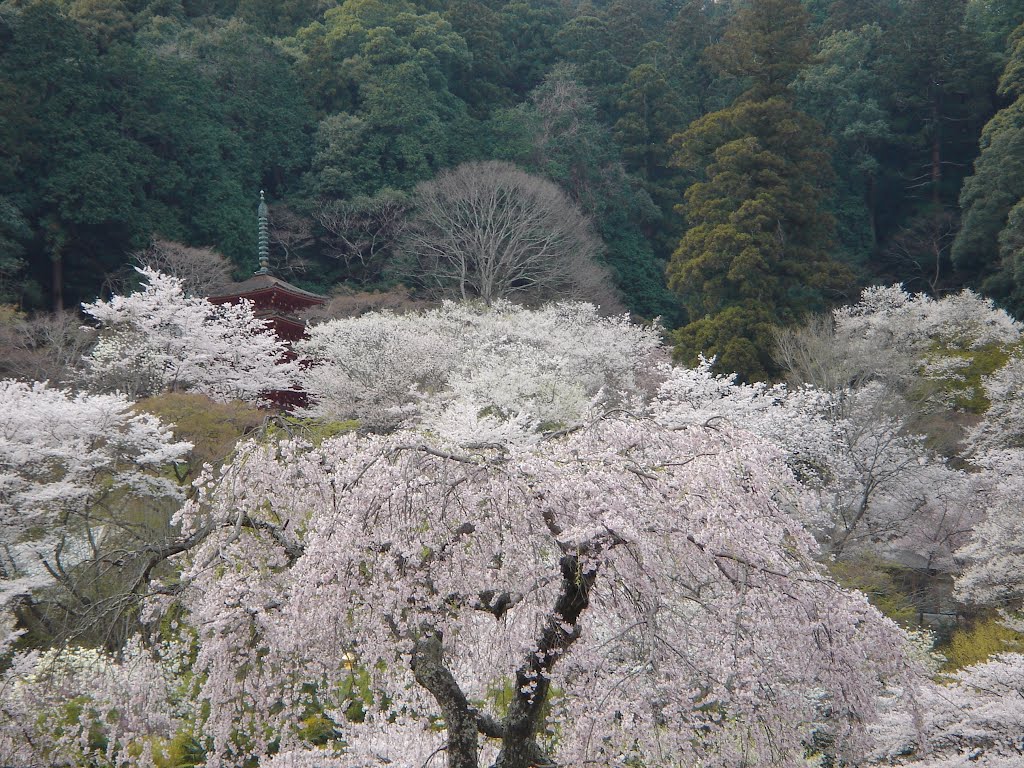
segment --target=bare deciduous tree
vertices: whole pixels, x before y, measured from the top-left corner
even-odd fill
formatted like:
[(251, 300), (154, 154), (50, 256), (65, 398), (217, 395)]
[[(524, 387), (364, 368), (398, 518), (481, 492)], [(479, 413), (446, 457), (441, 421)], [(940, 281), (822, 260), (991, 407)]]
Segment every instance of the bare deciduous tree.
[(81, 317), (77, 312), (43, 313), (33, 316), (27, 316), (8, 307), (0, 306), (0, 377), (14, 378), (24, 381), (48, 381), (58, 384), (75, 383), (80, 372), (82, 357), (96, 341), (94, 330), (83, 327)]
[(859, 386), (880, 376), (880, 371), (909, 377), (913, 363), (909, 358), (904, 360), (888, 350), (860, 346), (851, 343), (845, 335), (838, 333), (832, 315), (810, 316), (804, 326), (776, 328), (773, 334), (775, 360), (786, 373), (787, 382), (796, 388), (807, 383), (822, 391), (835, 393), (852, 386)]
[(913, 289), (924, 287), (931, 296), (937, 299), (949, 291), (952, 268), (950, 250), (959, 228), (958, 216), (952, 212), (943, 210), (924, 214), (913, 219), (891, 240), (883, 255), (908, 288)]
[(410, 202), (406, 194), (385, 188), (373, 197), (360, 196), (350, 200), (338, 200), (322, 201), (315, 214), (316, 220), (329, 235), (327, 242), (327, 253), (345, 264), (347, 279), (366, 284), (379, 280), (386, 265), (405, 229)]
[(314, 223), (311, 218), (282, 205), (269, 206), (269, 220), (270, 230), (269, 235), (271, 247), (270, 257), (272, 270), (275, 275), (289, 277), (306, 274), (308, 267), (308, 260), (302, 254), (315, 243)]
[(401, 284), (387, 290), (356, 290), (344, 285), (335, 286), (327, 303), (304, 310), (300, 315), (308, 323), (315, 324), (339, 318), (358, 317), (371, 312), (388, 312), (401, 315), (408, 312), (425, 310), (435, 306), (436, 302), (420, 299), (413, 296), (410, 288)]
[(414, 196), (415, 211), (403, 241), (404, 251), (415, 263), (413, 276), (425, 287), (439, 295), (482, 300), (488, 304), (503, 298), (532, 304), (551, 299), (582, 298), (606, 306), (616, 302), (607, 270), (596, 261), (602, 245), (589, 220), (556, 184), (500, 161), (466, 163), (417, 186)]
[[(189, 246), (176, 242), (155, 238), (145, 250), (132, 254), (135, 266), (156, 271), (181, 279), (186, 295), (202, 297), (216, 294), (226, 288), (232, 281), (231, 275), (232, 269), (230, 262), (222, 255), (210, 248)], [(124, 286), (118, 286), (121, 290), (113, 292), (128, 293)], [(130, 276), (133, 281), (138, 277), (133, 271)]]

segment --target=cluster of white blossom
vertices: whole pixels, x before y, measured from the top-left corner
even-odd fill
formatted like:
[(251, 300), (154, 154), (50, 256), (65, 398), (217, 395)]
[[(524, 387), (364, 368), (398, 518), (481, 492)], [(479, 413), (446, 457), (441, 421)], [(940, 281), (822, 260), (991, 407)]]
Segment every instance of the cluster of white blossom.
[(101, 764), (115, 768), (156, 765), (154, 750), (171, 739), (183, 724), (176, 699), (184, 693), (169, 671), (136, 639), (120, 650), (117, 659), (102, 651), (86, 648), (53, 649), (43, 653), (20, 654), (0, 676), (0, 763), (16, 766), (69, 766)]
[(254, 315), (251, 303), (214, 304), (204, 298), (185, 296), (181, 280), (144, 267), (138, 270), (146, 282), (140, 291), (83, 305), (83, 311), (98, 322), (103, 333), (86, 360), (90, 385), (100, 390), (124, 392), (131, 397), (144, 397), (162, 391), (178, 389), (201, 392), (217, 400), (241, 399), (255, 402), (268, 391), (289, 389), (294, 383), (298, 365), (287, 358), (285, 345), (264, 322)]
[[(437, 716), (443, 715), (448, 756), (489, 743), (502, 754), (525, 749), (568, 766), (643, 764), (728, 766), (740, 763), (800, 766), (813, 733), (828, 734), (845, 754), (858, 755), (880, 681), (912, 679), (900, 632), (857, 595), (839, 589), (814, 561), (815, 543), (797, 519), (813, 504), (771, 444), (727, 425), (668, 428), (652, 420), (619, 414), (562, 437), (529, 446), (465, 450), (414, 431), (384, 437), (347, 435), (314, 445), (250, 443), (180, 514), (185, 530), (215, 530), (190, 556), (188, 606), (201, 638), (196, 667), (210, 715), (203, 728), (212, 746), (208, 765), (232, 765), (270, 754), (271, 737), (297, 766), (344, 755), (392, 757), (380, 744), (418, 742), (417, 756), (437, 747)], [(334, 751), (311, 759), (300, 726), (312, 703), (340, 712), (356, 697), (366, 709), (360, 723), (337, 719)]]
[(970, 602), (1002, 608), (1019, 609), (1024, 595), (1024, 517), (1021, 513), (1021, 500), (1024, 496), (1024, 449), (1010, 449), (990, 453), (979, 459), (982, 475), (988, 480), (987, 515), (974, 528), (971, 542), (959, 552), (965, 566), (957, 581), (957, 590), (961, 598)]
[(900, 286), (866, 288), (857, 304), (834, 310), (835, 342), (843, 357), (845, 367), (855, 372), (858, 379), (880, 381), (898, 391), (909, 389), (922, 378), (938, 382), (959, 384), (951, 390), (958, 392), (967, 385), (963, 375), (973, 356), (987, 349), (1011, 347), (1021, 339), (1021, 326), (1005, 312), (970, 290), (938, 299), (922, 294), (909, 294)]
[[(492, 306), (449, 303), (414, 315), (375, 313), (313, 327), (300, 347), (309, 367), (283, 362), (283, 349), (246, 305), (219, 307), (185, 296), (176, 280), (148, 271), (143, 291), (85, 307), (107, 330), (89, 360), (95, 383), (140, 395), (178, 387), (247, 400), (300, 379), (313, 398), (308, 416), (358, 420), (382, 434), (350, 433), (314, 444), (270, 435), (243, 443), (223, 467), (209, 467), (173, 520), (182, 545), (165, 548), (179, 560), (160, 604), (182, 612), (189, 640), (145, 647), (133, 640), (117, 657), (82, 649), (13, 654), (14, 625), (1, 616), (0, 764), (158, 766), (170, 740), (192, 727), (208, 768), (259, 764), (261, 768), (420, 767), (444, 755), (449, 765), (679, 766), (803, 768), (818, 758), (860, 764), (1003, 768), (1020, 763), (1024, 662), (1012, 653), (960, 671), (944, 685), (928, 680), (930, 660), (860, 594), (839, 589), (820, 560), (866, 550), (921, 567), (956, 569), (961, 599), (1013, 610), (1024, 596), (1023, 411), (1017, 401), (1024, 368), (1016, 322), (970, 291), (938, 301), (893, 288), (870, 289), (856, 306), (835, 313), (835, 337), (865, 374), (828, 389), (740, 384), (703, 361), (695, 370), (668, 366), (658, 332), (571, 302), (530, 310), (499, 301)], [(189, 449), (155, 418), (134, 412), (128, 396), (75, 394), (39, 384), (0, 383), (0, 604), (44, 584), (56, 545), (67, 565), (100, 551), (106, 518), (92, 510), (113, 491), (180, 500), (184, 494), (165, 471)], [(957, 465), (929, 447), (905, 407), (916, 379), (956, 378), (982, 349), (1010, 361), (981, 382), (990, 403)], [(197, 687), (186, 693), (174, 679), (183, 672)]]
[[(968, 465), (968, 471), (935, 464), (918, 451), (916, 463), (913, 450), (903, 461), (909, 472), (899, 473), (899, 481), (913, 492), (914, 486), (927, 491), (930, 498), (940, 501), (930, 516), (919, 519), (918, 530), (932, 530), (937, 523), (948, 526), (957, 561), (940, 563), (953, 572), (963, 567), (957, 578), (957, 593), (965, 601), (1002, 608), (1015, 607), (1024, 595), (1024, 580), (1018, 576), (1024, 563), (1024, 532), (1019, 515), (1024, 486), (1020, 480), (1024, 466), (1024, 398), (1020, 397), (1024, 379), (1024, 359), (1020, 351), (1021, 326), (991, 302), (968, 291), (938, 300), (910, 295), (898, 287), (869, 289), (857, 306), (836, 312), (836, 324), (848, 336), (862, 340), (867, 346), (909, 354), (930, 378), (956, 377), (956, 370), (966, 368), (970, 356), (955, 353), (990, 348), (993, 362), (1006, 360), (981, 381), (981, 390), (989, 406), (967, 433), (960, 463)], [(895, 434), (904, 444), (911, 436), (903, 425)]]
[(618, 405), (632, 405), (656, 359), (663, 356), (658, 329), (635, 326), (625, 316), (603, 317), (592, 304), (558, 302), (533, 311), (501, 300), (489, 307), (480, 304), (445, 302), (441, 307), (414, 314), (370, 313), (357, 318), (334, 320), (312, 328), (298, 347), (313, 363), (301, 374), (302, 386), (314, 397), (310, 415), (334, 419), (354, 419), (375, 428), (418, 427), (462, 443), (503, 442), (533, 439), (539, 432), (577, 424), (589, 414)]
[(982, 452), (1011, 448), (1024, 448), (1024, 351), (1017, 349), (1012, 354), (1006, 364), (984, 380), (984, 389), (990, 405), (982, 419), (969, 433), (969, 442), (975, 451)]
[(988, 661), (965, 668), (956, 673), (944, 684), (925, 684), (916, 692), (917, 706), (913, 713), (894, 699), (882, 700), (889, 706), (872, 729), (878, 747), (869, 764), (916, 768), (1017, 768), (1024, 760), (1024, 708), (1020, 705), (1024, 690), (1024, 655), (1013, 653), (996, 655)]
[(90, 556), (102, 533), (104, 518), (95, 512), (99, 500), (119, 491), (180, 501), (183, 497), (180, 487), (159, 474), (191, 448), (189, 443), (176, 441), (168, 428), (152, 415), (133, 412), (133, 404), (122, 395), (75, 394), (39, 383), (31, 384), (3, 379), (0, 383), (0, 605), (49, 581), (46, 559), (51, 567), (58, 567), (51, 557), (59, 545), (64, 568)]
[(834, 311), (833, 315), (838, 328), (845, 336), (862, 340), (865, 346), (876, 351), (895, 349), (913, 357), (925, 351), (936, 341), (958, 349), (976, 349), (992, 344), (1012, 344), (1020, 338), (1021, 326), (1004, 311), (996, 308), (993, 302), (969, 290), (937, 300), (924, 294), (909, 294), (900, 285), (867, 288), (857, 303)]
[(972, 522), (980, 518), (977, 477), (951, 467), (924, 444), (924, 438), (907, 431), (904, 417), (896, 416), (887, 405), (888, 391), (877, 381), (860, 388), (828, 393), (811, 388), (737, 384), (734, 376), (714, 375), (706, 359), (696, 369), (667, 368), (662, 371), (663, 381), (650, 409), (653, 418), (670, 427), (729, 424), (742, 427), (780, 449), (793, 475), (818, 495), (817, 518), (804, 520), (832, 554), (859, 547), (933, 566), (948, 562)]

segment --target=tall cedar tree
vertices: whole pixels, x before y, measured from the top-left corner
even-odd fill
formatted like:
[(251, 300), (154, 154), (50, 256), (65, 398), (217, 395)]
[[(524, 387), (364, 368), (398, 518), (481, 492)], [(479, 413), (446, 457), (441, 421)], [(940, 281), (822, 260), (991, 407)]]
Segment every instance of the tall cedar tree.
[(811, 56), (810, 18), (799, 0), (756, 0), (736, 13), (721, 42), (707, 51), (721, 72), (746, 80), (748, 88), (730, 107), (705, 116), (671, 139), (676, 151), (672, 162), (681, 167), (704, 168), (704, 179), (690, 186), (679, 209), (689, 226), (668, 266), (669, 285), (679, 296), (691, 322), (675, 333), (676, 358), (692, 364), (700, 353), (717, 356), (716, 366), (752, 380), (766, 378), (774, 372), (770, 338), (773, 325), (796, 322), (804, 313), (823, 310), (829, 298), (849, 283), (849, 272), (828, 258), (834, 221), (822, 208), (832, 182), (827, 143), (820, 124), (795, 108), (789, 85)]
[[(899, 143), (890, 150), (884, 164), (899, 173), (881, 179), (878, 191), (879, 272), (885, 281), (897, 279), (920, 289), (910, 278), (915, 273), (923, 277), (929, 290), (939, 296), (970, 277), (970, 268), (950, 263), (950, 248), (958, 221), (957, 199), (963, 180), (977, 151), (977, 137), (991, 109), (992, 61), (983, 56), (976, 24), (967, 18), (968, 0), (904, 0), (880, 57), (890, 82), (886, 102)], [(954, 266), (968, 273), (957, 275)]]
[(981, 136), (981, 153), (975, 163), (973, 176), (965, 182), (960, 198), (963, 215), (962, 226), (953, 245), (953, 259), (959, 267), (976, 272), (985, 291), (1019, 313), (1024, 309), (1024, 209), (1024, 23), (1010, 37), (1010, 57), (999, 84), (999, 96), (1013, 101), (998, 112), (986, 126)]

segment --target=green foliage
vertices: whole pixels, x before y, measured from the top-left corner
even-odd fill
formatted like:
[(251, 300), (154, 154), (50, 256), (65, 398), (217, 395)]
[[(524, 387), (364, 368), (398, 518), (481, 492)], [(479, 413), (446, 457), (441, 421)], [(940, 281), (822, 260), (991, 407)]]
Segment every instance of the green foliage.
[(991, 656), (999, 653), (1024, 652), (1024, 634), (1011, 630), (1002, 623), (998, 617), (988, 617), (977, 620), (967, 627), (956, 629), (949, 640), (948, 644), (938, 649), (947, 658), (946, 671), (953, 671), (988, 660)]
[(144, 183), (146, 151), (121, 134), (112, 104), (103, 104), (104, 98), (113, 96), (97, 49), (77, 23), (63, 13), (55, 2), (36, 2), (0, 17), (0, 25), (7, 44), (0, 47), (0, 79), (0, 113), (11, 114), (15, 139), (5, 148), (14, 188), (20, 190), (15, 202), (22, 217), (46, 233), (36, 247), (53, 262), (57, 271), (67, 262), (72, 272), (97, 248), (97, 224), (106, 228), (109, 233), (130, 233), (137, 196), (134, 191)]
[(1006, 225), (999, 234), (1000, 270), (991, 276), (983, 285), (995, 297), (1004, 297), (1001, 302), (1019, 316), (1024, 312), (1024, 197), (1010, 209), (1006, 219)]
[(866, 556), (853, 559), (846, 559), (829, 563), (829, 572), (843, 588), (859, 590), (867, 596), (872, 605), (905, 628), (917, 627), (919, 613), (910, 596), (902, 590), (890, 571), (891, 565), (876, 558)]
[(74, 4), (69, 8), (47, 0), (9, 7), (0, 17), (0, 73), (0, 113), (7, 113), (11, 135), (0, 170), (19, 193), (9, 199), (19, 216), (5, 212), (0, 223), (0, 238), (10, 243), (11, 222), (27, 221), (32, 237), (18, 236), (32, 267), (29, 277), (50, 287), (54, 305), (94, 298), (104, 277), (125, 260), (127, 252), (144, 246), (154, 233), (194, 244), (210, 244), (239, 261), (251, 255), (251, 203), (258, 187), (279, 188), (287, 175), (294, 179), (308, 161), (306, 135), (311, 118), (286, 59), (244, 25), (234, 23), (210, 33), (198, 33), (164, 17), (141, 20), (137, 44), (114, 18), (117, 4)]
[(289, 439), (299, 436), (313, 445), (318, 446), (326, 440), (360, 429), (360, 424), (357, 420), (329, 421), (318, 419), (281, 416), (268, 421), (263, 434), (264, 439), (272, 440), (281, 439)]
[(687, 0), (674, 19), (666, 27), (666, 46), (674, 53), (670, 69), (674, 88), (679, 90), (686, 119), (684, 125), (699, 117), (727, 106), (742, 92), (742, 84), (734, 77), (720, 70), (709, 55), (709, 48), (721, 39), (735, 9), (735, 3), (700, 0)]
[[(613, 2), (603, 7), (584, 6), (560, 30), (556, 44), (567, 62), (573, 63), (572, 77), (588, 91), (597, 120), (612, 127), (618, 163), (638, 181), (658, 210), (657, 217), (638, 222), (657, 262), (664, 263), (679, 237), (678, 219), (671, 212), (682, 191), (682, 174), (670, 165), (669, 137), (706, 110), (709, 97), (727, 90), (711, 76), (701, 54), (708, 40), (717, 34), (714, 19), (724, 15), (720, 6), (691, 1), (678, 10), (650, 0), (630, 2)], [(683, 319), (663, 306), (657, 311), (673, 324)], [(671, 303), (662, 286), (658, 305)]]
[[(761, 378), (774, 372), (765, 324), (793, 324), (805, 313), (820, 312), (849, 282), (849, 272), (828, 257), (833, 221), (820, 205), (820, 192), (831, 180), (820, 126), (781, 96), (764, 101), (740, 100), (733, 106), (695, 121), (686, 132), (672, 138), (678, 151), (673, 161), (681, 166), (698, 167), (706, 163), (705, 178), (689, 187), (680, 210), (689, 225), (668, 267), (669, 286), (677, 292), (692, 322), (676, 338), (680, 359), (692, 359), (699, 353), (719, 355), (718, 369), (736, 371), (747, 378)], [(731, 341), (732, 332), (746, 334)], [(729, 317), (714, 318), (729, 309)]]
[(699, 179), (687, 189), (679, 209), (688, 227), (668, 264), (668, 285), (678, 294), (691, 322), (675, 335), (677, 359), (694, 360), (698, 354), (717, 355), (716, 368), (736, 372), (746, 379), (762, 379), (777, 372), (771, 359), (766, 324), (791, 324), (807, 313), (820, 312), (849, 285), (851, 274), (829, 258), (834, 222), (822, 205), (823, 192), (833, 184), (827, 143), (821, 124), (795, 108), (789, 86), (810, 55), (809, 16), (798, 0), (759, 0), (743, 7), (734, 15), (720, 43), (709, 50), (720, 71), (743, 79), (748, 89), (730, 106), (704, 116), (670, 139), (676, 150), (672, 164), (689, 170)]
[[(222, 27), (188, 36), (189, 50), (220, 100), (224, 120), (242, 143), (243, 151), (238, 159), (246, 185), (258, 185), (278, 197), (295, 185), (299, 176), (308, 165), (310, 157), (310, 138), (315, 121), (310, 104), (304, 99), (301, 86), (291, 60), (271, 41), (261, 36), (245, 24), (234, 21)], [(255, 193), (245, 194), (247, 216)]]
[(298, 733), (299, 738), (321, 747), (339, 736), (336, 725), (332, 720), (321, 713), (310, 715), (301, 721), (301, 728)]
[(665, 287), (662, 275), (664, 267), (642, 231), (658, 219), (658, 211), (639, 183), (624, 172), (619, 151), (607, 126), (601, 123), (589, 93), (577, 80), (575, 68), (557, 67), (520, 107), (498, 114), (491, 124), (501, 141), (492, 151), (558, 183), (594, 222), (605, 243), (605, 261), (612, 270), (616, 282), (630, 310), (649, 320), (660, 315), (670, 327), (678, 323), (678, 308)]
[(1000, 69), (1006, 64), (1006, 57), (1002, 49), (1008, 42), (1012, 47), (1014, 30), (1024, 18), (1024, 0), (969, 0), (966, 11), (966, 19), (971, 28), (976, 30), (984, 41), (984, 48)]
[(157, 768), (195, 768), (204, 764), (207, 756), (202, 746), (194, 737), (188, 729), (182, 729), (176, 733), (172, 739), (163, 744), (154, 747), (154, 755)]
[(23, 271), (26, 266), (23, 256), (32, 234), (29, 224), (17, 206), (9, 197), (0, 195), (0, 302), (15, 302), (25, 289)]
[(966, 0), (906, 0), (901, 5), (884, 53), (880, 57), (891, 79), (888, 102), (896, 132), (902, 135), (901, 158), (890, 157), (889, 162), (895, 167), (902, 165), (904, 191), (899, 202), (904, 212), (927, 205), (933, 208), (954, 206), (961, 183), (977, 150), (976, 132), (957, 130), (956, 126), (980, 124), (990, 109), (990, 65), (981, 51), (982, 44), (976, 31), (966, 24)]
[(893, 22), (898, 11), (899, 0), (832, 0), (828, 5), (825, 27), (826, 34), (839, 30), (854, 30), (862, 27), (867, 24), (876, 23), (887, 29)]
[(740, 305), (727, 306), (720, 311), (691, 322), (672, 333), (672, 340), (675, 345), (673, 357), (676, 361), (688, 366), (697, 365), (700, 355), (715, 359), (714, 370), (719, 373), (737, 372), (748, 381), (766, 380), (775, 372), (775, 363), (771, 354), (774, 330), (777, 323), (770, 309), (756, 301), (750, 301)]
[(1008, 99), (1018, 98), (1024, 96), (1024, 22), (1008, 36), (1007, 45), (1009, 55), (998, 85), (998, 95)]
[(809, 61), (813, 42), (810, 30), (810, 17), (800, 0), (755, 0), (740, 7), (728, 26), (721, 42), (711, 48), (709, 53), (719, 70), (734, 77), (742, 78), (749, 86), (743, 97), (755, 101), (764, 100), (787, 93), (793, 80)]
[(462, 68), (451, 76), (449, 86), (453, 93), (465, 102), (473, 118), (484, 119), (490, 116), (494, 110), (510, 106), (517, 101), (511, 68), (511, 59), (514, 54), (514, 44), (507, 33), (510, 11), (497, 4), (473, 0), (450, 0), (446, 5), (444, 16), (454, 30), (465, 41), (470, 59), (468, 66)]
[(801, 72), (794, 86), (800, 106), (821, 122), (834, 143), (833, 162), (839, 181), (834, 209), (843, 261), (864, 270), (877, 242), (876, 188), (879, 174), (883, 173), (880, 157), (882, 151), (895, 141), (889, 116), (881, 103), (887, 75), (878, 61), (885, 37), (881, 27), (876, 23), (853, 30), (839, 30), (821, 40), (814, 62)]
[(500, 26), (509, 54), (506, 63), (508, 71), (508, 87), (521, 98), (541, 82), (547, 72), (557, 60), (555, 39), (559, 29), (566, 20), (566, 6), (558, 0), (511, 0), (502, 6), (500, 13)]
[(299, 28), (318, 16), (327, 6), (334, 4), (326, 0), (237, 0), (237, 6), (234, 17), (244, 20), (264, 34), (278, 37), (292, 34)]
[(450, 91), (447, 83), (469, 64), (469, 53), (465, 42), (438, 12), (420, 13), (412, 3), (377, 0), (349, 0), (325, 13), (324, 20), (301, 29), (294, 39), (301, 56), (299, 64), (309, 95), (324, 115), (317, 132), (312, 174), (308, 180), (310, 191), (317, 195), (342, 198), (358, 195), (372, 195), (385, 186), (405, 190), (459, 159), (471, 125), (465, 104)]
[(1000, 82), (1000, 94), (1016, 99), (995, 115), (984, 128), (980, 142), (981, 153), (974, 165), (974, 174), (965, 181), (960, 197), (964, 220), (952, 248), (953, 261), (962, 269), (968, 270), (980, 278), (983, 289), (1019, 313), (1024, 309), (1024, 280), (1024, 226), (1024, 85), (1024, 24), (1011, 37), (1011, 55)]
[(962, 361), (962, 366), (956, 370), (957, 374), (937, 379), (931, 376), (927, 380), (927, 384), (938, 389), (951, 403), (957, 409), (976, 414), (981, 414), (988, 410), (990, 403), (984, 392), (983, 380), (1004, 366), (1014, 350), (998, 344), (989, 344), (979, 348), (961, 348), (937, 344), (927, 353), (926, 363), (933, 364), (952, 359)]
[[(667, 139), (715, 112), (798, 92), (800, 108), (819, 120), (835, 146), (811, 142), (822, 154), (818, 170), (834, 165), (837, 185), (811, 173), (811, 197), (836, 219), (834, 255), (864, 279), (908, 280), (921, 261), (886, 262), (887, 242), (928, 211), (949, 211), (950, 219), (989, 107), (996, 69), (1006, 64), (999, 93), (1008, 101), (1020, 96), (1022, 34), (1006, 37), (1019, 21), (1021, 1), (959, 0), (757, 0), (749, 2), (610, 0), (593, 3), (505, 0), (173, 0), (4, 0), (0, 26), (0, 300), (38, 306), (49, 291), (51, 305), (72, 306), (95, 297), (104, 280), (155, 234), (191, 245), (215, 247), (241, 265), (252, 261), (252, 205), (259, 188), (297, 212), (315, 210), (317, 198), (349, 200), (390, 188), (402, 192), (467, 159), (510, 159), (563, 185), (594, 219), (607, 246), (607, 260), (631, 310), (644, 317), (662, 315), (670, 326), (687, 320), (660, 274), (691, 220), (673, 214), (686, 186), (703, 180), (715, 146), (699, 161), (679, 164)], [(1024, 212), (1010, 213), (1020, 199), (1011, 103), (981, 142), (988, 154), (963, 197), (964, 231), (946, 287), (967, 278), (1015, 309), (1024, 306)], [(585, 109), (565, 108), (551, 121), (551, 83), (565, 78), (564, 64), (587, 95)], [(326, 288), (348, 277), (321, 254), (332, 246), (310, 236), (311, 282)], [(807, 142), (800, 127), (793, 144)]]
[(300, 738), (322, 746), (339, 737), (338, 724), (325, 714), (325, 705), (320, 694), (324, 694), (336, 703), (345, 703), (344, 717), (351, 722), (362, 722), (367, 708), (371, 706), (375, 696), (370, 673), (358, 665), (353, 655), (352, 661), (346, 664), (347, 674), (327, 693), (310, 688), (308, 701), (299, 734)]
[(986, 125), (981, 137), (981, 154), (975, 164), (974, 173), (965, 184), (960, 198), (964, 213), (962, 226), (954, 247), (954, 257), (962, 266), (991, 272), (1000, 266), (998, 258), (998, 237), (1007, 220), (1010, 209), (1024, 196), (1024, 100), (1020, 99), (1002, 110)]
[(183, 477), (195, 477), (205, 464), (218, 465), (230, 456), (236, 443), (242, 438), (256, 429), (264, 421), (264, 414), (254, 407), (241, 401), (218, 403), (199, 393), (172, 392), (141, 400), (136, 407), (141, 411), (153, 414), (167, 424), (171, 424), (176, 439), (191, 442), (193, 447), (188, 456), (188, 466), (179, 474)]

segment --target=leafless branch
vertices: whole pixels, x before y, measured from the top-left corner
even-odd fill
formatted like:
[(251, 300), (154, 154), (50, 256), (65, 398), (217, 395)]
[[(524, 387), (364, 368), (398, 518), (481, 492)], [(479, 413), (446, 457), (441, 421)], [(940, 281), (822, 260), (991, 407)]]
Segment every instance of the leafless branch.
[(466, 299), (480, 299), (489, 304), (499, 299), (515, 299), (529, 304), (556, 298), (576, 298), (600, 301), (610, 296), (608, 272), (596, 259), (603, 245), (578, 207), (554, 183), (529, 174), (505, 162), (466, 163), (418, 186), (414, 196), (415, 212), (403, 239), (403, 251), (412, 259), (412, 276), (426, 289), (438, 295)]

